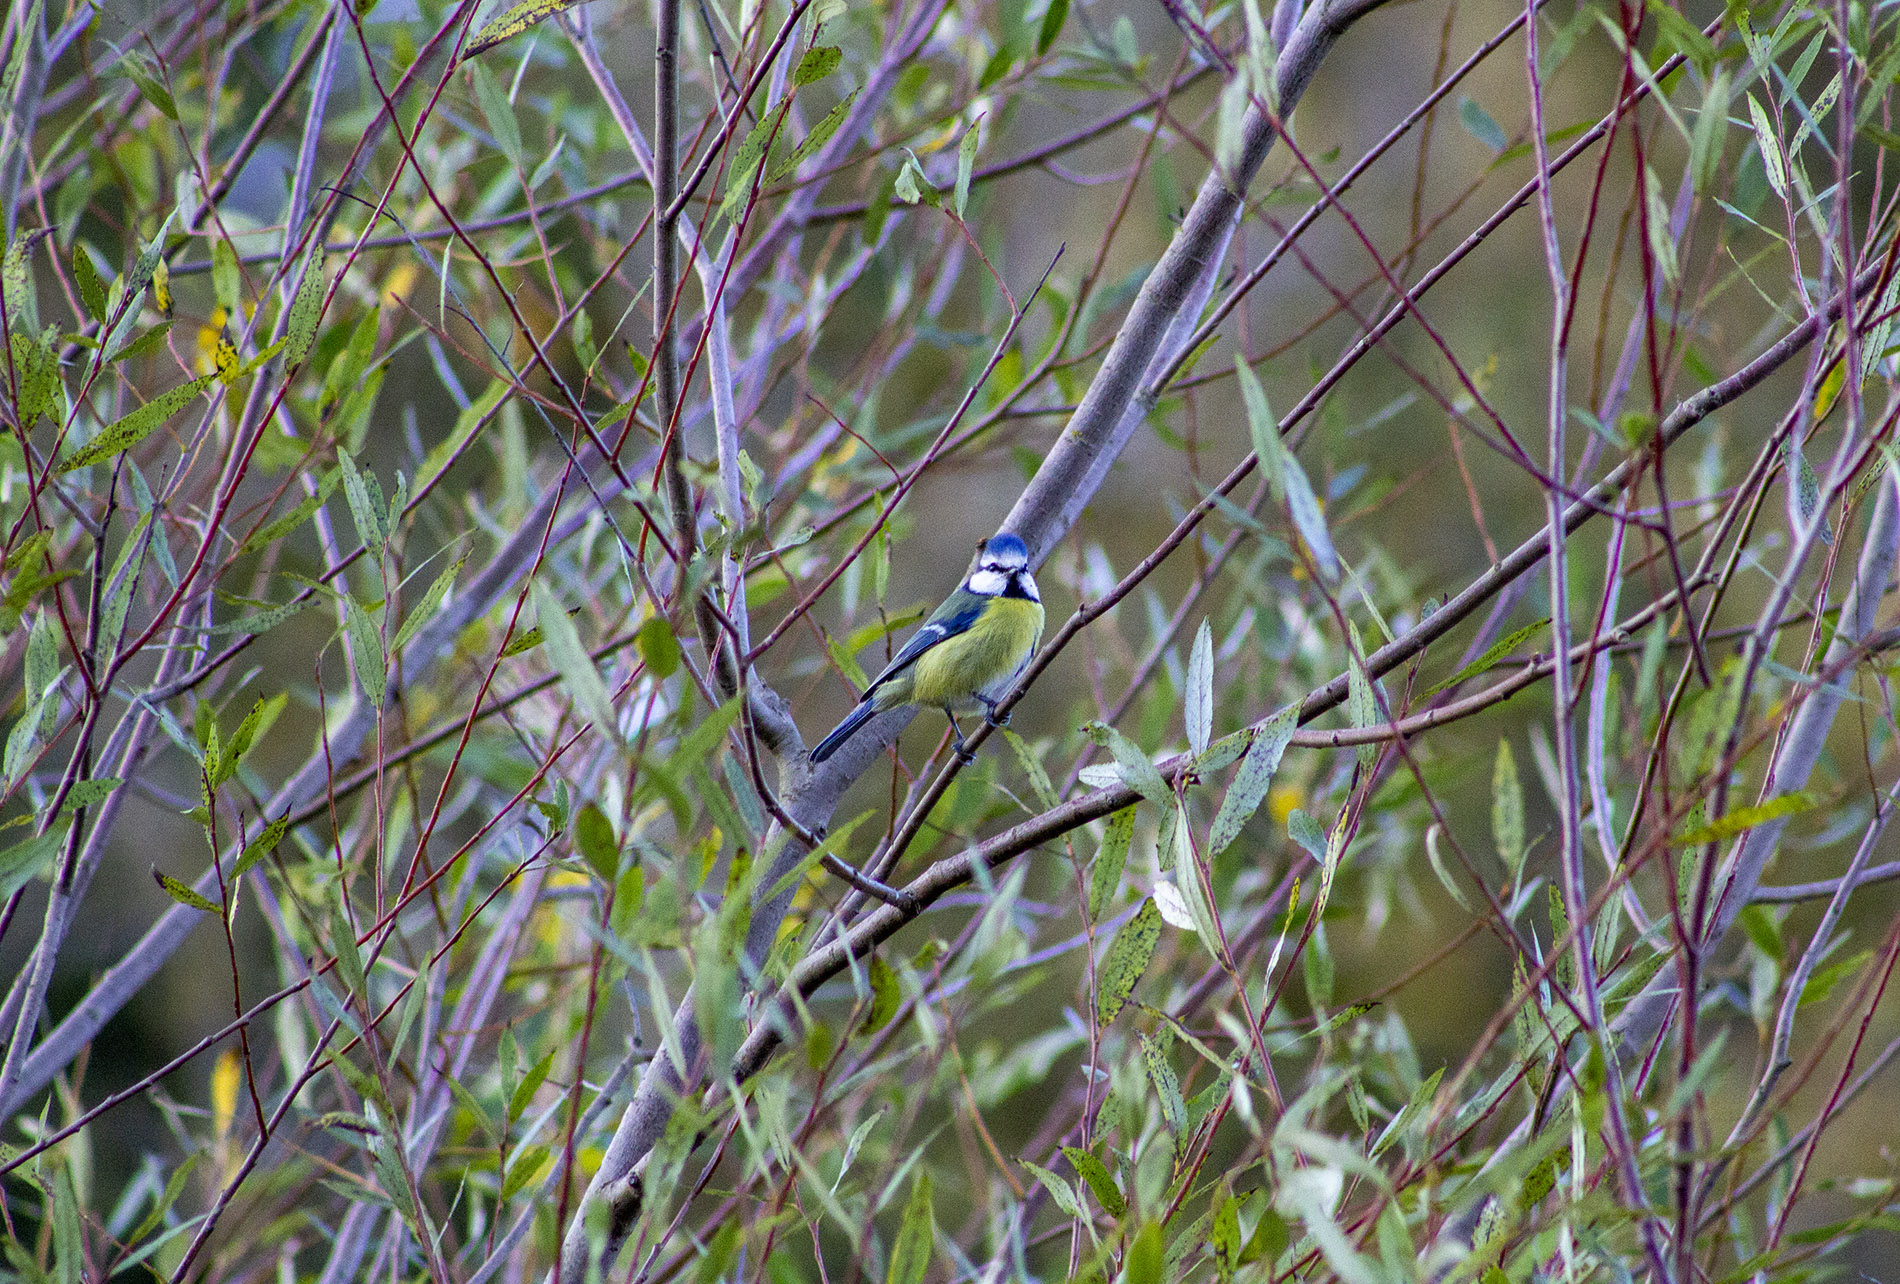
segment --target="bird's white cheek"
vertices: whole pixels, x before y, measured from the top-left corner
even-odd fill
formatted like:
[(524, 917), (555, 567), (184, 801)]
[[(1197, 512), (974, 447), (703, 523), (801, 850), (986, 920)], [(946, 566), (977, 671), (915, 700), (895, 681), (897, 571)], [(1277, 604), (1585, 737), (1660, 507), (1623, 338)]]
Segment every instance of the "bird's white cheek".
[(999, 596), (1005, 591), (1008, 581), (1003, 573), (995, 570), (981, 569), (971, 575), (966, 583), (969, 591), (980, 596), (990, 597)]

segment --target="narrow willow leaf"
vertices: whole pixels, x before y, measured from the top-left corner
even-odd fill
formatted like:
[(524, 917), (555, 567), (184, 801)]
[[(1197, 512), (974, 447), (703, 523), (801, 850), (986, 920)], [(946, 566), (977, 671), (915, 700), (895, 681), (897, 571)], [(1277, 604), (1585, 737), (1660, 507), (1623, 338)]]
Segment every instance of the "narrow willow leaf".
[(168, 896), (178, 903), (214, 916), (222, 913), (219, 907), (179, 880), (163, 873), (153, 865), (151, 872), (155, 880)]
[(1204, 619), (1196, 634), (1187, 671), (1184, 711), (1184, 720), (1189, 743), (1193, 752), (1198, 755), (1206, 750), (1211, 739), (1213, 696), (1213, 652), (1210, 626)]
[(1784, 201), (1789, 197), (1786, 165), (1772, 122), (1753, 94), (1747, 94), (1747, 101), (1767, 181), (1778, 197)]
[(1017, 1161), (1032, 1174), (1064, 1215), (1071, 1219), (1080, 1219), (1083, 1215), (1083, 1210), (1075, 1190), (1071, 1184), (1051, 1171), (1026, 1159)]
[(1103, 959), (1098, 972), (1097, 1016), (1103, 1027), (1112, 1024), (1151, 961), (1160, 937), (1161, 916), (1153, 898), (1144, 901), (1137, 913), (1116, 935)]
[(238, 548), (238, 554), (248, 553), (267, 546), (298, 528), (310, 518), (341, 482), (343, 475), (341, 469), (333, 468), (327, 472), (319, 482), (316, 494), (307, 496), (286, 514), (272, 521), (251, 535)]
[[(1347, 708), (1349, 720), (1355, 729), (1368, 729), (1380, 725), (1379, 704), (1370, 679), (1359, 658), (1364, 652), (1356, 627), (1349, 623), (1349, 630), (1352, 646), (1348, 661), (1348, 693)], [(1362, 767), (1369, 769), (1376, 763), (1380, 750), (1378, 742), (1369, 742), (1358, 746), (1357, 755)]]
[(1758, 804), (1733, 810), (1714, 821), (1671, 838), (1671, 843), (1680, 846), (1698, 845), (1721, 840), (1768, 822), (1811, 810), (1816, 804), (1816, 799), (1805, 791), (1777, 796)]
[(805, 51), (793, 72), (792, 79), (794, 87), (803, 87), (829, 77), (841, 63), (843, 55), (841, 48), (834, 46), (817, 46)]
[(1504, 131), (1476, 100), (1468, 96), (1460, 96), (1459, 113), (1460, 122), (1472, 136), (1495, 155), (1502, 152), (1507, 145), (1508, 141)]
[(346, 626), (350, 641), (350, 658), (354, 673), (373, 709), (380, 711), (387, 698), (387, 659), (379, 626), (366, 609), (351, 596), (345, 596)]
[(1113, 814), (1108, 821), (1103, 841), (1092, 872), (1089, 899), (1089, 916), (1097, 920), (1119, 886), (1132, 839), (1137, 808), (1132, 805)]
[(886, 1284), (921, 1284), (928, 1272), (934, 1247), (935, 1232), (931, 1180), (927, 1170), (920, 1168), (915, 1179), (912, 1192), (904, 1211), (897, 1236), (892, 1246)]
[(304, 597), (260, 611), (251, 613), (237, 619), (208, 627), (204, 631), (207, 636), (219, 636), (237, 634), (260, 636), (272, 630), (301, 613), (317, 600), (313, 597)]
[(211, 244), (212, 276), (215, 296), (219, 305), (232, 317), (239, 313), (241, 289), (241, 275), (235, 249), (227, 239), (216, 237)]
[(1069, 11), (1069, 0), (1050, 0), (1043, 17), (1038, 36), (1036, 52), (1038, 56), (1046, 54), (1060, 34)]
[(0, 851), (0, 899), (8, 899), (39, 875), (57, 854), (65, 829), (64, 825), (55, 825), (43, 833), (26, 839)]
[(481, 28), (469, 42), (460, 56), (464, 59), (473, 57), (510, 39), (549, 17), (562, 13), (575, 6), (580, 0), (525, 0), (513, 6)]
[[(17, 331), (10, 336), (14, 373), (18, 382), (18, 416), (21, 426), (30, 428), (41, 416), (58, 419), (61, 387), (57, 349), (58, 333), (57, 328), (50, 328), (36, 338)], [(4, 378), (0, 376), (0, 387), (4, 387)]]
[(318, 249), (308, 261), (289, 309), (285, 333), (286, 370), (300, 366), (313, 346), (319, 324), (327, 282), (324, 252)]
[(1498, 855), (1514, 881), (1520, 875), (1525, 855), (1525, 818), (1523, 793), (1509, 740), (1500, 740), (1494, 765), (1492, 811), (1492, 827)]
[(95, 805), (109, 796), (125, 782), (119, 777), (105, 777), (78, 782), (74, 785), (61, 805), (61, 814), (85, 807)]
[(1232, 1284), (1241, 1258), (1242, 1246), (1239, 1219), (1240, 1199), (1229, 1195), (1221, 1203), (1215, 1215), (1209, 1239), (1215, 1260), (1218, 1284)]
[(882, 956), (872, 955), (867, 967), (867, 977), (871, 991), (871, 1004), (857, 1031), (861, 1034), (871, 1034), (881, 1029), (893, 1019), (901, 1003), (901, 988), (895, 972)]
[(763, 114), (734, 153), (728, 173), (727, 186), (719, 209), (720, 216), (729, 221), (735, 221), (748, 202), (766, 157), (769, 145), (782, 121), (784, 105), (782, 101)]
[(1104, 723), (1093, 722), (1083, 729), (1098, 745), (1108, 748), (1116, 759), (1122, 780), (1151, 801), (1163, 806), (1172, 805), (1173, 795), (1164, 778), (1149, 757), (1118, 731)]
[(57, 471), (63, 473), (92, 464), (134, 447), (162, 425), (212, 383), (216, 376), (207, 375), (170, 390), (109, 425), (89, 444), (62, 463)]
[(354, 928), (346, 911), (339, 889), (333, 883), (331, 899), (331, 932), (335, 950), (338, 976), (347, 988), (349, 995), (367, 997), (366, 975)]
[(980, 122), (975, 122), (967, 129), (959, 146), (958, 166), (953, 195), (954, 209), (958, 219), (963, 217), (968, 200), (974, 168), (974, 163), (980, 143)]
[(71, 253), (75, 282), (84, 307), (93, 320), (103, 325), (106, 321), (108, 309), (108, 293), (89, 252), (82, 244), (76, 243), (72, 246)]
[(1062, 1153), (1088, 1186), (1099, 1204), (1116, 1219), (1124, 1217), (1127, 1211), (1126, 1201), (1106, 1166), (1095, 1155), (1079, 1147), (1063, 1146)]
[(1010, 746), (1020, 768), (1028, 779), (1040, 805), (1045, 809), (1053, 809), (1059, 801), (1050, 778), (1028, 743), (1018, 734), (1006, 727), (1000, 727), (1000, 731)]
[(431, 584), (423, 597), (405, 618), (391, 645), (391, 654), (400, 654), (419, 629), (436, 614), (459, 572), (465, 567), (470, 555), (468, 551), (464, 551), (458, 560), (443, 570)]
[(380, 485), (372, 474), (363, 474), (347, 451), (338, 451), (338, 462), (346, 498), (358, 536), (379, 562), (383, 555), (388, 533), (386, 525), (386, 506), (382, 499)]
[(523, 168), (523, 144), (513, 105), (496, 79), (482, 63), (469, 64), (470, 78), (478, 105), (500, 150), (517, 169)]
[(1426, 699), (1488, 671), (1530, 638), (1546, 628), (1551, 621), (1547, 617), (1517, 629), (1495, 643), (1476, 659), (1449, 677), (1430, 688), (1423, 694)]
[(1257, 730), (1223, 799), (1209, 831), (1207, 853), (1210, 860), (1224, 851), (1234, 840), (1265, 798), (1280, 761), (1297, 727), (1299, 707), (1293, 704), (1270, 719)]
[(231, 874), (233, 878), (241, 876), (274, 850), (281, 842), (289, 827), (289, 817), (285, 816), (270, 822), (259, 835), (247, 843), (234, 866)]
[(636, 636), (637, 648), (648, 671), (654, 678), (665, 679), (678, 670), (682, 655), (677, 637), (670, 622), (662, 616), (655, 616), (644, 623)]
[(818, 121), (790, 154), (773, 166), (769, 174), (769, 181), (776, 182), (794, 172), (801, 163), (826, 145), (847, 119), (858, 91), (853, 90)]
[(1185, 1131), (1186, 1111), (1178, 1079), (1168, 1059), (1166, 1050), (1158, 1039), (1143, 1035), (1140, 1040), (1144, 1066), (1156, 1091), (1166, 1125), (1178, 1138)]
[(567, 692), (584, 716), (593, 722), (596, 733), (618, 743), (619, 737), (618, 717), (606, 684), (583, 644), (572, 620), (541, 580), (535, 580), (531, 589), (537, 611), (537, 620), (552, 662), (563, 677)]

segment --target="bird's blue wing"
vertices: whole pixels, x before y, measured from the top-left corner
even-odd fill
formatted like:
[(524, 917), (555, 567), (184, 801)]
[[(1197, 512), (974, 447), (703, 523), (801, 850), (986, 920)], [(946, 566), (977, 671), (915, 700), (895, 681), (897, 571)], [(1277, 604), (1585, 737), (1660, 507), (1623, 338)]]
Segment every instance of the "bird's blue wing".
[(935, 646), (969, 629), (982, 615), (986, 602), (979, 598), (950, 613), (934, 616), (913, 634), (892, 660), (867, 686), (863, 698), (868, 698), (881, 685), (912, 665), (926, 652)]

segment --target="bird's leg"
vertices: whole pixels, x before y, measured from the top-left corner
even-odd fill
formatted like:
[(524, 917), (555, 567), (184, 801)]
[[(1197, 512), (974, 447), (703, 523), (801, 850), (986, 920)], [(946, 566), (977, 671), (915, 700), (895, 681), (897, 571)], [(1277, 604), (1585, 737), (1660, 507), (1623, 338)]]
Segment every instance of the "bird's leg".
[(946, 716), (949, 721), (954, 743), (954, 753), (957, 760), (965, 766), (973, 765), (974, 761), (974, 754), (967, 748), (955, 715), (946, 709)]
[(992, 727), (1001, 728), (1009, 725), (1012, 712), (1006, 711), (999, 717), (997, 711), (997, 700), (980, 694), (976, 697), (983, 705), (986, 711), (986, 720)]

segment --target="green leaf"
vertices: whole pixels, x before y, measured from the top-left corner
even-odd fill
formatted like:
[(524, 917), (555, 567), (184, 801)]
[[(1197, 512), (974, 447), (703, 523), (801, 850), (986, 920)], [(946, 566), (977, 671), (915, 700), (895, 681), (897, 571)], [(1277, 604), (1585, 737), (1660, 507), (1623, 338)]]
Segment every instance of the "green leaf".
[(211, 242), (211, 270), (216, 300), (229, 317), (235, 318), (240, 315), (241, 287), (242, 278), (235, 249), (227, 239), (217, 235)]
[(1097, 1157), (1088, 1151), (1077, 1147), (1063, 1146), (1062, 1152), (1093, 1193), (1098, 1203), (1115, 1218), (1121, 1219), (1127, 1212), (1126, 1201), (1109, 1171)]
[(108, 797), (125, 782), (120, 777), (106, 777), (77, 782), (60, 806), (62, 815), (83, 807), (93, 806)]
[(60, 841), (64, 834), (64, 826), (56, 825), (42, 833), (0, 851), (0, 901), (8, 899), (36, 877), (58, 852)]
[(1197, 632), (1187, 669), (1184, 708), (1184, 723), (1191, 749), (1197, 755), (1205, 752), (1211, 739), (1213, 700), (1213, 654), (1210, 626), (1204, 618)]
[(1495, 155), (1504, 151), (1508, 141), (1503, 130), (1476, 100), (1467, 95), (1461, 95), (1459, 105), (1460, 121), (1472, 136)]
[[(59, 414), (61, 384), (57, 351), (58, 331), (50, 327), (37, 338), (16, 331), (9, 338), (18, 390), (17, 412), (22, 428), (29, 428), (42, 416), (56, 419)], [(5, 386), (4, 372), (0, 372), (0, 389)]]
[(260, 833), (245, 846), (232, 870), (231, 878), (240, 877), (272, 852), (281, 842), (289, 828), (289, 816), (284, 816), (268, 823)]
[(508, 1165), (501, 1192), (501, 1201), (505, 1204), (529, 1184), (548, 1164), (551, 1151), (549, 1146), (539, 1144), (529, 1146), (516, 1154)]
[[(1359, 657), (1365, 653), (1356, 626), (1349, 622), (1348, 626), (1352, 650), (1348, 658), (1348, 694), (1347, 707), (1349, 719), (1355, 729), (1368, 729), (1381, 724), (1379, 704), (1371, 681)], [(1375, 740), (1357, 746), (1358, 760), (1363, 768), (1370, 769), (1375, 765), (1380, 752), (1380, 745)]]
[(590, 802), (581, 808), (575, 819), (574, 832), (575, 843), (583, 858), (602, 881), (611, 885), (618, 872), (620, 849), (612, 823), (597, 804)]
[(901, 1000), (901, 989), (895, 972), (881, 956), (872, 955), (867, 966), (868, 979), (872, 993), (871, 1005), (857, 1032), (861, 1034), (875, 1033), (889, 1023), (898, 1010)]
[(581, 0), (525, 0), (513, 6), (481, 28), (463, 50), (462, 58), (466, 60), (510, 39), (549, 17), (563, 13)]
[(893, 189), (894, 198), (909, 204), (924, 204), (934, 207), (941, 207), (942, 201), (941, 195), (927, 177), (915, 153), (906, 148), (906, 156), (898, 173)]
[(1733, 810), (1709, 824), (1690, 830), (1671, 839), (1671, 844), (1682, 846), (1705, 844), (1730, 837), (1767, 822), (1808, 811), (1816, 805), (1816, 797), (1806, 792), (1795, 792), (1772, 798), (1761, 803)]
[(1166, 1258), (1164, 1248), (1164, 1231), (1161, 1221), (1150, 1221), (1143, 1225), (1130, 1243), (1124, 1262), (1123, 1284), (1163, 1284), (1166, 1277)]
[(665, 679), (678, 670), (681, 658), (681, 649), (670, 622), (663, 617), (655, 616), (644, 623), (636, 636), (638, 651), (649, 673), (657, 679)]
[(173, 97), (161, 78), (158, 68), (141, 54), (135, 52), (127, 54), (122, 63), (122, 73), (134, 82), (143, 97), (164, 115), (176, 123), (179, 119), (176, 105)]
[(318, 248), (308, 260), (289, 309), (285, 333), (285, 369), (294, 369), (303, 363), (314, 344), (328, 282), (325, 270), (325, 252)]
[(1109, 817), (1103, 841), (1092, 872), (1089, 900), (1089, 917), (1098, 920), (1103, 909), (1119, 886), (1132, 839), (1137, 807), (1130, 805)]
[(220, 908), (181, 881), (163, 873), (153, 866), (150, 871), (160, 887), (175, 901), (190, 908), (214, 915), (222, 914)]
[(172, 389), (126, 415), (103, 430), (97, 438), (63, 462), (57, 470), (62, 474), (94, 463), (134, 447), (162, 425), (212, 383), (216, 375), (207, 375)]
[(1697, 69), (1703, 77), (1709, 76), (1717, 56), (1714, 44), (1697, 25), (1663, 0), (1649, 0), (1648, 9), (1657, 22), (1659, 30), (1658, 47), (1652, 54), (1651, 62), (1661, 64), (1672, 50), (1680, 51)]
[(1525, 855), (1525, 818), (1523, 793), (1509, 740), (1501, 740), (1496, 755), (1493, 778), (1492, 827), (1497, 850), (1501, 861), (1514, 880), (1520, 875)]
[(493, 75), (481, 63), (469, 63), (470, 77), (476, 100), (500, 150), (517, 169), (522, 167), (522, 141), (513, 106)]
[(1460, 684), (1491, 669), (1528, 639), (1547, 628), (1550, 620), (1546, 617), (1531, 624), (1521, 627), (1495, 643), (1476, 659), (1446, 679), (1428, 689), (1422, 698), (1427, 699), (1447, 689)]
[(854, 89), (838, 103), (812, 128), (791, 153), (773, 166), (769, 174), (769, 181), (776, 182), (795, 171), (802, 162), (825, 146), (845, 122), (858, 92)]
[(780, 125), (784, 114), (782, 101), (763, 114), (734, 153), (729, 167), (727, 184), (720, 208), (720, 216), (734, 223), (748, 203), (771, 141)]
[(1747, 94), (1747, 100), (1766, 179), (1778, 198), (1786, 201), (1788, 194), (1788, 184), (1786, 163), (1772, 121), (1753, 94)]
[(1022, 1166), (1029, 1170), (1064, 1215), (1072, 1219), (1080, 1219), (1083, 1215), (1083, 1211), (1075, 1190), (1070, 1183), (1049, 1170), (1026, 1159), (1019, 1159)]
[(366, 975), (355, 932), (346, 912), (340, 888), (333, 884), (331, 902), (331, 930), (336, 954), (337, 972), (351, 996), (367, 997)]
[(1036, 50), (1038, 56), (1046, 54), (1059, 36), (1069, 11), (1069, 0), (1050, 0), (1042, 21), (1038, 36)]
[(399, 655), (418, 630), (437, 613), (456, 577), (469, 560), (469, 552), (465, 550), (455, 562), (441, 571), (415, 607), (408, 613), (391, 644), (391, 653)]
[(1280, 712), (1257, 729), (1211, 825), (1207, 845), (1207, 854), (1210, 859), (1220, 854), (1234, 841), (1265, 798), (1283, 754), (1297, 728), (1299, 708), (1297, 703)]
[(1140, 749), (1114, 728), (1098, 721), (1084, 726), (1084, 732), (1097, 744), (1109, 749), (1117, 761), (1123, 781), (1151, 801), (1163, 806), (1173, 805), (1173, 794), (1157, 767)]
[(551, 1069), (555, 1051), (550, 1051), (530, 1068), (511, 1094), (507, 1109), (507, 1119), (511, 1122), (521, 1118), (531, 1103), (535, 1094), (546, 1080)]
[(1825, 1001), (1840, 981), (1860, 970), (1872, 957), (1872, 950), (1862, 950), (1816, 971), (1804, 986), (1797, 1007)]
[(934, 1216), (932, 1202), (931, 1180), (927, 1170), (919, 1168), (892, 1250), (885, 1284), (921, 1284), (928, 1271), (934, 1247)]
[(1151, 1082), (1156, 1090), (1163, 1117), (1168, 1129), (1179, 1138), (1185, 1133), (1186, 1111), (1178, 1079), (1168, 1059), (1166, 1048), (1160, 1040), (1144, 1035), (1139, 1038), (1144, 1066)]
[(593, 723), (596, 733), (616, 743), (620, 740), (618, 717), (606, 684), (581, 640), (572, 620), (542, 581), (537, 579), (531, 586), (538, 622), (551, 661), (563, 677), (567, 692), (583, 715)]
[(1161, 917), (1154, 899), (1145, 900), (1135, 915), (1116, 935), (1104, 957), (1098, 973), (1097, 1016), (1103, 1027), (1113, 1023), (1151, 961), (1160, 937)]
[(380, 627), (365, 608), (350, 595), (344, 597), (346, 611), (346, 628), (350, 643), (350, 661), (356, 677), (373, 709), (380, 711), (385, 703), (387, 692), (387, 659)]
[(108, 306), (107, 289), (99, 274), (90, 254), (84, 245), (76, 242), (70, 249), (76, 285), (82, 301), (89, 315), (102, 326), (107, 318)]
[(842, 61), (842, 50), (835, 46), (816, 46), (805, 52), (793, 72), (792, 81), (794, 87), (802, 87), (825, 79), (835, 71)]
[(1286, 447), (1259, 380), (1242, 358), (1236, 357), (1236, 371), (1245, 402), (1255, 454), (1276, 500), (1286, 503), (1291, 520), (1316, 561), (1321, 575), (1331, 582), (1340, 575), (1339, 561), (1326, 526), (1318, 499), (1299, 461)]
[(959, 146), (958, 167), (953, 196), (954, 209), (958, 218), (962, 218), (967, 204), (974, 168), (974, 163), (980, 142), (980, 119), (969, 126)]
[(1215, 1260), (1217, 1277), (1221, 1284), (1231, 1284), (1240, 1261), (1242, 1247), (1238, 1215), (1240, 1200), (1231, 1195), (1222, 1201), (1215, 1215), (1209, 1239)]

